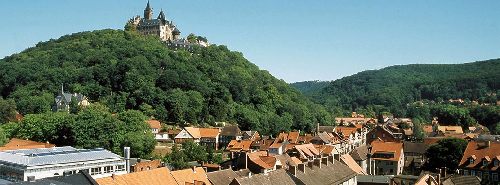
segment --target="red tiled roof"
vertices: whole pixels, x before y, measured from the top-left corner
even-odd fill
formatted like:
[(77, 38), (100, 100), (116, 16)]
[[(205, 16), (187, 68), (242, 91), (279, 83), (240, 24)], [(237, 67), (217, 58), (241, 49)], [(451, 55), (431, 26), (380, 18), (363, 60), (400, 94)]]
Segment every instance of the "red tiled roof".
[(385, 142), (376, 140), (371, 143), (372, 147), (371, 153), (372, 155), (376, 153), (392, 153), (393, 155), (393, 157), (389, 158), (375, 158), (374, 156), (374, 159), (383, 160), (400, 161), (401, 154), (403, 147), (403, 143), (389, 142)]
[(143, 184), (153, 185), (174, 184), (178, 184), (172, 176), (169, 169), (165, 167), (163, 168), (159, 168), (151, 170), (144, 171), (132, 173), (121, 175), (116, 175), (112, 177), (99, 178), (95, 181), (100, 185), (120, 185)]
[(48, 148), (55, 147), (55, 145), (54, 144), (39, 142), (29, 140), (25, 140), (16, 138), (13, 138), (6, 144), (2, 147), (0, 147), (0, 151), (11, 150), (25, 149), (44, 148)]
[(249, 151), (253, 141), (249, 140), (231, 140), (226, 149), (226, 150), (231, 151)]
[[(485, 166), (481, 165), (483, 160), (487, 160), (489, 164), (492, 160), (499, 160), (500, 158), (500, 143), (498, 142), (489, 142), (489, 146), (488, 147), (488, 142), (484, 142), (470, 141), (468, 144), (466, 149), (459, 164), (461, 164), (459, 166), (471, 168), (482, 168), (480, 169), (489, 168), (499, 168), (492, 165), (489, 165)], [(470, 164), (469, 161), (470, 157), (475, 158), (474, 163)]]
[(219, 129), (215, 128), (199, 128), (199, 132), (201, 137), (208, 138), (214, 138), (218, 137), (219, 133)]
[(276, 162), (276, 158), (272, 156), (268, 156), (268, 153), (265, 151), (257, 151), (259, 152), (248, 153), (248, 157), (250, 161), (251, 161), (255, 164), (264, 169), (268, 169), (273, 168)]
[(161, 129), (161, 123), (157, 120), (148, 120), (147, 122), (150, 128), (153, 129)]
[(193, 172), (193, 169), (188, 169), (173, 171), (171, 173), (174, 179), (176, 180), (177, 184), (187, 184), (191, 183), (192, 184), (196, 181), (201, 182), (203, 182), (207, 185), (212, 185), (207, 176), (203, 168), (201, 167), (196, 167)]
[(296, 143), (298, 142), (299, 134), (300, 136), (299, 132), (289, 132), (287, 140), (290, 142), (288, 143)]

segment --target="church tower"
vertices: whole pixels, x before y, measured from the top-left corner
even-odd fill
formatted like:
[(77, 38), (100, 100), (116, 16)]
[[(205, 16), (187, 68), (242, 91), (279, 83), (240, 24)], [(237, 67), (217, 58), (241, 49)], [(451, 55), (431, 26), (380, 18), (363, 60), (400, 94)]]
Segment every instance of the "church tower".
[(147, 5), (144, 11), (144, 19), (149, 20), (151, 20), (153, 16), (153, 11), (151, 7), (150, 6), (149, 0), (148, 1)]

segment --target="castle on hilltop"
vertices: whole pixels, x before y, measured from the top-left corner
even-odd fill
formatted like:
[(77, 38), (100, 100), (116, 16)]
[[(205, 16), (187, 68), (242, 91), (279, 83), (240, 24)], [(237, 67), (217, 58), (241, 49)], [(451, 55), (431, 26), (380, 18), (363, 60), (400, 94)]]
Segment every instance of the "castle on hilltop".
[(148, 0), (148, 2), (144, 11), (144, 16), (142, 18), (138, 15), (130, 19), (127, 24), (132, 26), (140, 33), (144, 35), (152, 35), (158, 37), (163, 41), (164, 41), (167, 47), (177, 50), (177, 49), (182, 48), (189, 50), (191, 50), (193, 46), (199, 46), (206, 47), (210, 45), (206, 39), (206, 38), (199, 36), (195, 36), (194, 34), (190, 34), (187, 38), (181, 38), (180, 36), (181, 32), (180, 31), (173, 22), (166, 19), (165, 13), (161, 10), (157, 18), (153, 18), (153, 10)]
[(142, 34), (147, 35), (152, 35), (157, 36), (163, 41), (175, 41), (180, 39), (180, 32), (172, 21), (167, 20), (164, 12), (161, 10), (157, 18), (153, 18), (153, 10), (150, 5), (149, 0), (144, 11), (144, 17), (142, 18), (138, 15), (130, 19), (128, 22), (135, 26), (137, 31)]

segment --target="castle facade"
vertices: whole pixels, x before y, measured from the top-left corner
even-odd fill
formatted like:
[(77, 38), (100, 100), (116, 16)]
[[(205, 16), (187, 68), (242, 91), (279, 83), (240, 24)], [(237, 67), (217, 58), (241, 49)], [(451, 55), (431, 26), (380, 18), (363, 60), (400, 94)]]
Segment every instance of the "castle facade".
[(153, 18), (153, 10), (150, 5), (149, 0), (144, 11), (144, 17), (137, 16), (129, 20), (129, 24), (130, 23), (135, 26), (138, 32), (144, 35), (153, 35), (159, 37), (163, 41), (168, 41), (172, 42), (180, 39), (180, 32), (172, 21), (167, 20), (163, 10), (161, 10), (157, 18)]

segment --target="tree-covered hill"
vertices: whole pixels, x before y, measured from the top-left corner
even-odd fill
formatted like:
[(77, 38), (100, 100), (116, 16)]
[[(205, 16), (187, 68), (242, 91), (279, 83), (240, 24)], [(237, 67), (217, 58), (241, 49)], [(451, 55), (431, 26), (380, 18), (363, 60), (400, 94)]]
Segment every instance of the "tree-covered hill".
[[(324, 105), (328, 108), (340, 112), (345, 112), (368, 108), (373, 109), (379, 109), (378, 111), (388, 111), (400, 116), (406, 116), (406, 106), (410, 103), (422, 100), (428, 100), (439, 102), (443, 100), (454, 99), (475, 100), (481, 103), (497, 103), (500, 86), (500, 58), (491, 60), (461, 64), (420, 64), (393, 66), (377, 70), (373, 70), (365, 71), (337, 80), (331, 82), (326, 85), (322, 82), (306, 82), (293, 85), (310, 96), (316, 102)], [(318, 86), (326, 86), (319, 89)], [(311, 89), (303, 88), (310, 87)]]
[(140, 36), (135, 33), (116, 30), (101, 30), (99, 31), (85, 32), (64, 36), (58, 39), (39, 43), (34, 47), (0, 60), (0, 91), (2, 99), (14, 99), (18, 111), (23, 114), (49, 112), (54, 102), (54, 97), (60, 90), (63, 83), (65, 91), (81, 93), (89, 97), (92, 102), (99, 102), (109, 107), (112, 112), (118, 113), (130, 109), (140, 110), (145, 114), (166, 122), (179, 123), (213, 123), (217, 121), (237, 122), (244, 129), (255, 129), (265, 134), (276, 133), (282, 130), (298, 129), (303, 130), (311, 130), (316, 123), (329, 124), (332, 120), (323, 107), (313, 103), (296, 90), (283, 81), (275, 78), (266, 71), (261, 70), (255, 65), (246, 60), (241, 53), (228, 50), (225, 46), (196, 47), (192, 53), (184, 51), (174, 51), (167, 48), (157, 38)]
[(291, 83), (290, 85), (297, 89), (302, 93), (305, 95), (309, 95), (317, 92), (326, 87), (331, 83), (327, 81), (302, 81), (304, 82), (299, 82)]

